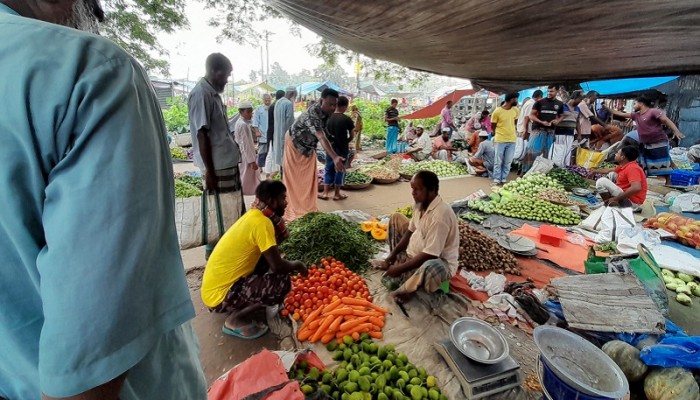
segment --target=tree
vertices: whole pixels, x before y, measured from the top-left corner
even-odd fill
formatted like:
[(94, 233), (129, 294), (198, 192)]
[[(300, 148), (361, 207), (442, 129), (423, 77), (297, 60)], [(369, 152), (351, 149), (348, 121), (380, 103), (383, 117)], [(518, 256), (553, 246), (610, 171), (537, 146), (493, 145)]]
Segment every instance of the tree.
[(332, 64), (326, 63), (321, 65), (314, 69), (313, 73), (316, 79), (324, 81), (330, 81), (338, 85), (343, 88), (347, 88), (354, 87), (352, 84), (352, 80), (347, 73), (341, 66), (337, 64)]
[(184, 12), (186, 0), (102, 0), (105, 12), (105, 23), (100, 26), (103, 34), (114, 41), (142, 63), (148, 71), (156, 71), (167, 75), (168, 63), (164, 58), (168, 53), (157, 40), (156, 35), (159, 32), (171, 33), (178, 29), (188, 28), (188, 21)]
[[(262, 37), (262, 32), (256, 30), (255, 22), (285, 19), (290, 25), (290, 33), (299, 36), (299, 28), (297, 24), (288, 20), (274, 8), (269, 6), (262, 0), (200, 0), (205, 2), (206, 7), (217, 10), (220, 17), (211, 20), (209, 24), (222, 30), (217, 40), (229, 39), (237, 43), (253, 45), (257, 46)], [(399, 65), (362, 56), (365, 74), (381, 81), (396, 84), (401, 88), (408, 87), (415, 87), (423, 83), (431, 75), (424, 72), (415, 71)], [(355, 53), (322, 38), (318, 44), (307, 47), (309, 54), (322, 58), (328, 66), (335, 66), (342, 56), (350, 61), (354, 60)]]
[(282, 86), (292, 84), (290, 76), (288, 72), (286, 72), (278, 62), (274, 62), (270, 67), (270, 74), (268, 77), (268, 81), (267, 83), (273, 86)]

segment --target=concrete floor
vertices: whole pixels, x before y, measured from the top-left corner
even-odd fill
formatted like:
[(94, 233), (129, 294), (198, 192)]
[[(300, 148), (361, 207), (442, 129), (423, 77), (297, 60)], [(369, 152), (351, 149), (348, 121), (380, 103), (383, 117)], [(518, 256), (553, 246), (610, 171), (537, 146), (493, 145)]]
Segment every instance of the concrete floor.
[[(224, 335), (221, 330), (226, 315), (210, 313), (201, 301), (199, 290), (204, 263), (204, 247), (182, 251), (182, 255), (188, 277), (192, 298), (197, 314), (193, 323), (200, 340), (201, 352), (201, 359), (208, 382), (210, 383), (229, 369), (263, 348), (278, 349), (278, 343), (274, 335), (269, 334), (259, 339), (245, 342)], [(318, 208), (322, 211), (357, 209), (373, 215), (387, 214), (412, 203), (409, 182), (398, 182), (390, 185), (373, 185), (363, 191), (347, 192), (349, 198), (342, 201), (319, 201)], [(461, 199), (481, 188), (488, 193), (491, 182), (488, 178), (465, 177), (441, 180), (440, 195), (448, 202)], [(175, 164), (176, 172), (182, 172), (192, 168), (191, 164)], [(253, 199), (246, 199), (247, 204)]]

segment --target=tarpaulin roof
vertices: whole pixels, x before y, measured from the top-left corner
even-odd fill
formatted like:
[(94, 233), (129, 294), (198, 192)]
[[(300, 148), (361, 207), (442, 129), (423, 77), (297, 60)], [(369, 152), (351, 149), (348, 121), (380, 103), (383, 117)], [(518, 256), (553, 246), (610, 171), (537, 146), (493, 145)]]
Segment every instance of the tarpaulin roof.
[(332, 82), (328, 81), (323, 82), (305, 82), (297, 86), (299, 94), (304, 95), (316, 91), (322, 91), (327, 88), (335, 90), (342, 94), (346, 95), (351, 93), (341, 88)]
[(551, 83), (579, 82), (599, 79), (700, 73), (700, 54), (697, 43), (700, 32), (700, 0), (610, 0), (602, 2), (535, 0), (528, 1), (512, 0), (490, 1), (466, 0), (424, 1), (396, 1), (357, 0), (346, 2), (307, 0), (266, 0), (269, 4), (288, 17), (333, 42), (371, 57), (390, 61), (413, 69), (470, 79), (477, 84), (495, 91), (515, 90)]
[(449, 100), (453, 101), (453, 103), (457, 103), (461, 98), (476, 93), (476, 90), (456, 90), (441, 98), (430, 105), (425, 107), (410, 114), (401, 117), (401, 119), (418, 119), (431, 118), (439, 115), (441, 111)]
[(604, 96), (609, 95), (617, 95), (637, 92), (649, 90), (674, 80), (678, 78), (678, 76), (668, 76), (666, 77), (632, 78), (624, 79), (604, 80), (585, 82), (581, 83), (581, 87), (586, 91), (593, 90)]
[(264, 82), (260, 82), (256, 83), (251, 83), (240, 85), (233, 86), (237, 92), (242, 92), (251, 91), (256, 89), (261, 92), (274, 92), (276, 88)]

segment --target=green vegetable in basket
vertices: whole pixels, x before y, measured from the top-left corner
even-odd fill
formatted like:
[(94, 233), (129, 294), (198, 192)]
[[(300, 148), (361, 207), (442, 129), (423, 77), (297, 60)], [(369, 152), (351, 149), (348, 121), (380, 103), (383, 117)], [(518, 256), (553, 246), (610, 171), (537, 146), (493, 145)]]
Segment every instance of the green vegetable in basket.
[(203, 192), (196, 187), (179, 179), (175, 179), (175, 198), (184, 198), (201, 196)]
[(178, 147), (170, 148), (171, 152), (171, 156), (173, 159), (180, 160), (186, 160), (187, 156), (185, 152), (182, 148)]
[(368, 175), (358, 171), (352, 171), (346, 175), (345, 180), (345, 185), (358, 185), (370, 183), (373, 178)]

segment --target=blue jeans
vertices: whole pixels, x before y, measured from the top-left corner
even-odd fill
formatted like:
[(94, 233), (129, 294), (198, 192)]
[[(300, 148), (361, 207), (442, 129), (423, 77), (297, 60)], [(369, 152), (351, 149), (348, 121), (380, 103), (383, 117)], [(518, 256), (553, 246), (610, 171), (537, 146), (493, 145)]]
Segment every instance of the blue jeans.
[[(342, 186), (344, 183), (345, 173), (336, 171), (333, 159), (327, 155), (326, 158), (325, 168), (324, 183), (326, 185), (334, 185), (338, 187)], [(347, 158), (347, 156), (341, 156), (342, 157)]]
[(516, 143), (512, 142), (505, 143), (494, 143), (495, 153), (495, 162), (493, 176), (495, 182), (506, 182), (514, 156)]

